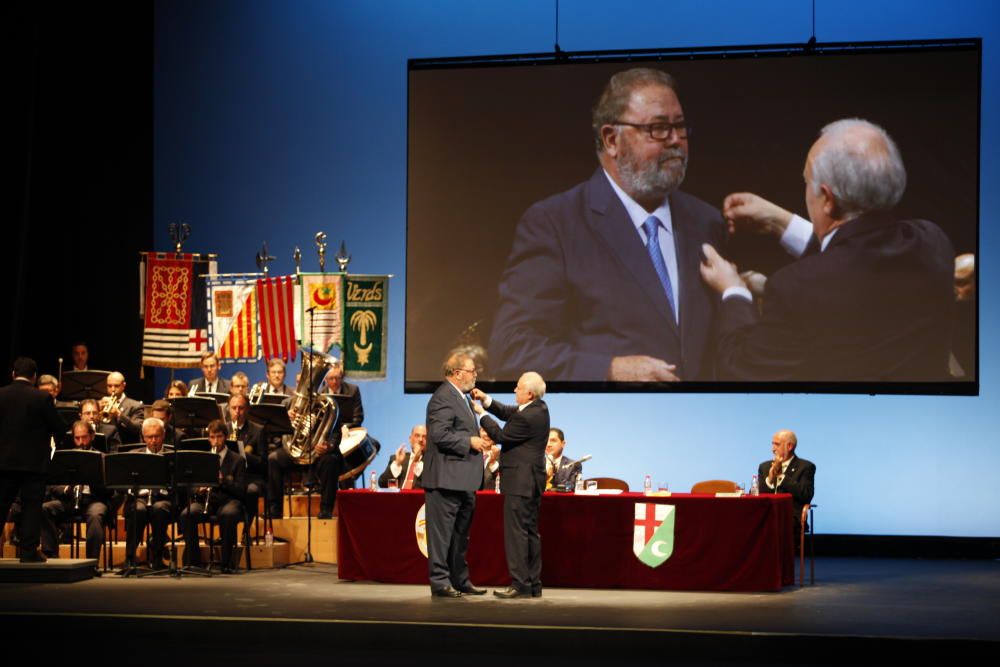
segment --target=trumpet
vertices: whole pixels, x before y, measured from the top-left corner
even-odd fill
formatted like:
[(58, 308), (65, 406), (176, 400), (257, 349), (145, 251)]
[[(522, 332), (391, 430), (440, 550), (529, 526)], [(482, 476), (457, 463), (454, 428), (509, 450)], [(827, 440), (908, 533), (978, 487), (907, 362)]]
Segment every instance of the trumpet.
[(102, 405), (101, 418), (103, 423), (109, 424), (113, 422), (112, 413), (115, 412), (120, 412), (120, 407), (123, 400), (123, 395), (112, 395), (102, 399), (101, 403)]
[(267, 386), (267, 382), (259, 382), (252, 387), (248, 395), (248, 405), (256, 405), (260, 403), (261, 399), (265, 392)]

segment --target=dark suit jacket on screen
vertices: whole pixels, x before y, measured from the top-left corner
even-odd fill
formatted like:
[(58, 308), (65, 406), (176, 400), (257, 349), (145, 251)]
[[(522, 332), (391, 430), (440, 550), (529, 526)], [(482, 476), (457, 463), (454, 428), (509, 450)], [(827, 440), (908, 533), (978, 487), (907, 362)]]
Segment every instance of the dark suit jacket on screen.
[(725, 228), (719, 212), (701, 200), (679, 191), (669, 196), (678, 267), (680, 328), (670, 313), (670, 307), (643, 242), (601, 168), (588, 181), (533, 205), (520, 220), (499, 291), (499, 305), (490, 342), (490, 353), (500, 378), (514, 377), (525, 369), (537, 371), (550, 381), (605, 381), (612, 357), (628, 355), (649, 355), (677, 365), (680, 379), (700, 379), (710, 372), (706, 363), (717, 300), (701, 281), (699, 269), (701, 243), (709, 243), (718, 249), (724, 240)]
[(775, 273), (766, 284), (762, 318), (748, 300), (734, 296), (722, 302), (718, 368), (721, 379), (811, 381), (939, 381), (947, 379), (954, 300), (953, 287), (954, 252), (946, 235), (934, 224), (923, 220), (900, 221), (883, 214), (866, 214), (840, 227), (824, 251), (810, 253)]

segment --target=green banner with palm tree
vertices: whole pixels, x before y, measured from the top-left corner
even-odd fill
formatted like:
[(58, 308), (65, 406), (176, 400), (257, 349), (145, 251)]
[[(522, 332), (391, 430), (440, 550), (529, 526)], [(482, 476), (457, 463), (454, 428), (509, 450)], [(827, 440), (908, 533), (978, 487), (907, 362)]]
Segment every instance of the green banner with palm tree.
[(344, 318), (344, 343), (343, 354), (345, 374), (353, 378), (365, 378), (372, 379), (385, 378), (387, 366), (386, 355), (389, 276), (357, 275), (347, 275), (346, 280)]

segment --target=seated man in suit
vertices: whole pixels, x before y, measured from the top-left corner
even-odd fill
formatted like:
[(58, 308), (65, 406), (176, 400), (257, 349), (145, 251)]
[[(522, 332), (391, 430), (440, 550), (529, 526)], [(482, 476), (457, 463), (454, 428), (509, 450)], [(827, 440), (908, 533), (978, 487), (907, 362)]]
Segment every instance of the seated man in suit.
[(758, 481), (760, 493), (788, 493), (792, 495), (795, 540), (798, 541), (800, 530), (800, 521), (803, 507), (811, 502), (814, 494), (814, 481), (816, 466), (811, 462), (797, 457), (795, 453), (797, 442), (796, 434), (789, 430), (781, 430), (774, 434), (772, 441), (772, 459), (761, 463), (758, 470)]
[[(208, 436), (213, 452), (220, 457), (219, 486), (209, 489), (198, 489), (190, 505), (181, 512), (180, 521), (185, 537), (184, 563), (198, 568), (202, 564), (198, 536), (198, 524), (211, 516), (216, 517), (219, 523), (222, 543), (221, 556), (223, 573), (235, 573), (235, 564), (233, 557), (238, 523), (244, 516), (244, 503), (246, 492), (246, 461), (226, 446), (226, 425), (220, 420), (214, 420), (207, 427)], [(233, 400), (246, 398), (240, 396), (234, 396)]]
[(689, 148), (687, 120), (676, 91), (676, 81), (664, 71), (635, 67), (612, 76), (593, 110), (591, 122), (599, 165), (589, 180), (531, 206), (520, 219), (499, 288), (499, 304), (488, 348), (497, 379), (512, 379), (521, 368), (532, 368), (554, 381), (671, 381), (710, 378), (710, 339), (717, 303), (698, 277), (701, 244), (723, 242), (726, 228), (717, 209), (680, 189), (686, 175)]
[[(165, 426), (165, 443), (172, 447), (183, 440), (198, 436), (189, 434), (187, 430), (174, 427), (172, 423), (173, 407), (169, 401), (164, 399), (158, 399), (151, 404), (150, 412), (150, 416), (161, 420)], [(195, 429), (197, 432), (201, 429)]]
[(381, 488), (388, 488), (390, 480), (395, 480), (397, 488), (404, 489), (422, 489), (421, 478), (423, 470), (423, 463), (422, 458), (426, 445), (427, 429), (422, 423), (412, 427), (409, 437), (410, 453), (406, 453), (406, 446), (401, 444), (377, 482)]
[(73, 367), (71, 370), (76, 371), (88, 371), (89, 354), (89, 350), (85, 342), (79, 341), (72, 345), (71, 352)]
[(189, 388), (189, 395), (192, 396), (199, 394), (226, 394), (230, 392), (230, 386), (229, 381), (219, 375), (220, 366), (218, 358), (215, 353), (209, 352), (202, 353), (201, 366), (203, 377), (192, 382)]
[[(86, 558), (99, 560), (104, 539), (104, 529), (109, 516), (114, 510), (113, 494), (102, 485), (93, 487), (86, 485), (77, 486), (49, 486), (49, 494), (51, 499), (43, 504), (43, 513), (46, 520), (42, 523), (41, 539), (43, 552), (50, 557), (58, 557), (59, 528), (75, 511), (76, 507), (85, 518), (86, 528)], [(83, 420), (78, 420), (71, 426), (75, 448), (86, 451), (92, 451), (93, 434), (89, 423)]]
[(295, 392), (284, 382), (286, 375), (286, 366), (284, 361), (279, 358), (273, 358), (269, 360), (267, 368), (267, 383), (264, 389), (264, 393), (291, 396)]
[(563, 454), (565, 446), (565, 435), (561, 429), (553, 427), (549, 431), (546, 449), (546, 471), (548, 479), (547, 488), (557, 487), (568, 488), (573, 488), (577, 474), (582, 474), (582, 464), (577, 462)]
[[(149, 559), (154, 569), (163, 569), (167, 567), (163, 560), (167, 537), (167, 529), (173, 518), (173, 503), (170, 492), (166, 489), (139, 489), (138, 498), (132, 497), (130, 492), (126, 499), (124, 513), (126, 520), (126, 561), (130, 564), (135, 563), (138, 538), (142, 536), (148, 523), (152, 525)], [(165, 427), (162, 421), (154, 417), (145, 419), (142, 425), (143, 441), (147, 447), (136, 451), (147, 454), (162, 455), (165, 435)]]
[(234, 373), (230, 380), (230, 386), (229, 391), (231, 395), (235, 395), (240, 394), (245, 396), (249, 396), (249, 379), (247, 375), (241, 371)]
[(101, 412), (97, 401), (93, 399), (84, 399), (80, 405), (80, 418), (89, 424), (92, 431), (96, 434), (102, 434), (106, 439), (108, 453), (116, 452), (122, 443), (120, 433), (116, 425), (112, 423), (105, 423), (101, 421)]
[(116, 426), (121, 436), (123, 442), (133, 443), (139, 441), (142, 435), (141, 431), (144, 417), (144, 409), (142, 403), (125, 395), (126, 383), (123, 374), (117, 371), (109, 374), (106, 380), (108, 395), (100, 401), (102, 412), (106, 409), (108, 413), (107, 422)]
[(58, 397), (60, 389), (59, 382), (57, 378), (49, 374), (44, 374), (39, 377), (37, 385), (38, 389), (45, 391), (51, 395), (54, 401), (56, 401)]
[[(339, 449), (345, 428), (360, 427), (363, 421), (364, 413), (359, 386), (343, 380), (344, 372), (343, 366), (338, 363), (330, 368), (320, 394), (334, 396), (338, 407), (337, 419), (327, 433), (326, 440), (315, 447), (313, 460), (309, 473), (312, 480), (318, 483), (321, 498), (318, 519), (331, 519), (339, 483), (339, 477), (343, 472), (343, 458)], [(270, 453), (268, 463), (268, 480), (270, 511), (272, 516), (281, 517), (281, 502), (283, 497), (285, 473), (294, 465), (294, 460), (285, 448), (279, 448)]]
[(263, 428), (249, 421), (247, 415), (249, 405), (246, 395), (233, 393), (229, 401), (228, 407), (230, 419), (224, 424), (228, 441), (237, 441), (237, 449), (246, 460), (246, 503), (251, 515), (256, 515), (258, 500), (265, 491), (267, 475), (267, 452)]
[(907, 175), (899, 150), (884, 128), (860, 119), (844, 119), (827, 125), (810, 149), (804, 165), (805, 201), (812, 224), (750, 193), (736, 193), (726, 198), (724, 209), (732, 224), (781, 234), (782, 244), (801, 258), (773, 273), (764, 287), (763, 312), (759, 314), (747, 288), (733, 266), (708, 245), (703, 248), (706, 260), (701, 269), (703, 280), (721, 296), (720, 326), (716, 365), (720, 379), (830, 382), (903, 382), (948, 380), (954, 307), (954, 253), (950, 240), (939, 227), (929, 221), (900, 219), (891, 212), (905, 192)]
[(483, 461), (484, 459), (483, 480), (480, 490), (499, 491), (498, 484), (500, 476), (500, 460), (502, 449), (498, 443), (494, 442), (484, 428), (480, 428), (480, 438), (484, 441)]

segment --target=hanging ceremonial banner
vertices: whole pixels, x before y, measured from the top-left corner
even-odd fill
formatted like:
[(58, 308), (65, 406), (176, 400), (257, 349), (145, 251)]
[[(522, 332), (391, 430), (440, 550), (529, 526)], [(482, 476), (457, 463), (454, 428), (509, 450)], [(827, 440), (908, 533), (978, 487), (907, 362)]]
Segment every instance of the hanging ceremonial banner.
[(227, 278), (210, 278), (207, 282), (208, 304), (208, 327), (210, 348), (222, 360), (245, 362), (257, 361), (260, 357), (260, 350), (257, 311), (256, 280), (252, 278), (225, 277)]
[(343, 350), (345, 374), (352, 378), (365, 378), (370, 379), (385, 378), (387, 368), (386, 355), (389, 276), (362, 275), (348, 275), (346, 279), (346, 292), (344, 312), (344, 326), (345, 332)]
[(276, 357), (288, 362), (295, 360), (297, 345), (295, 331), (296, 311), (295, 306), (296, 276), (285, 276), (257, 280), (257, 292), (262, 349), (266, 361)]
[(217, 262), (204, 255), (165, 253), (149, 253), (141, 256), (140, 265), (143, 299), (141, 311), (144, 315), (144, 326), (142, 360), (143, 365), (162, 367), (185, 368), (200, 366), (202, 353), (208, 350), (206, 292), (204, 274), (216, 274)]
[(298, 338), (304, 346), (321, 353), (327, 353), (335, 346), (342, 348), (344, 343), (343, 332), (343, 303), (344, 275), (339, 273), (302, 273), (300, 279), (299, 316), (296, 323)]
[(635, 510), (633, 551), (639, 560), (651, 568), (656, 568), (668, 560), (672, 554), (674, 543), (675, 505), (648, 503), (635, 503)]

